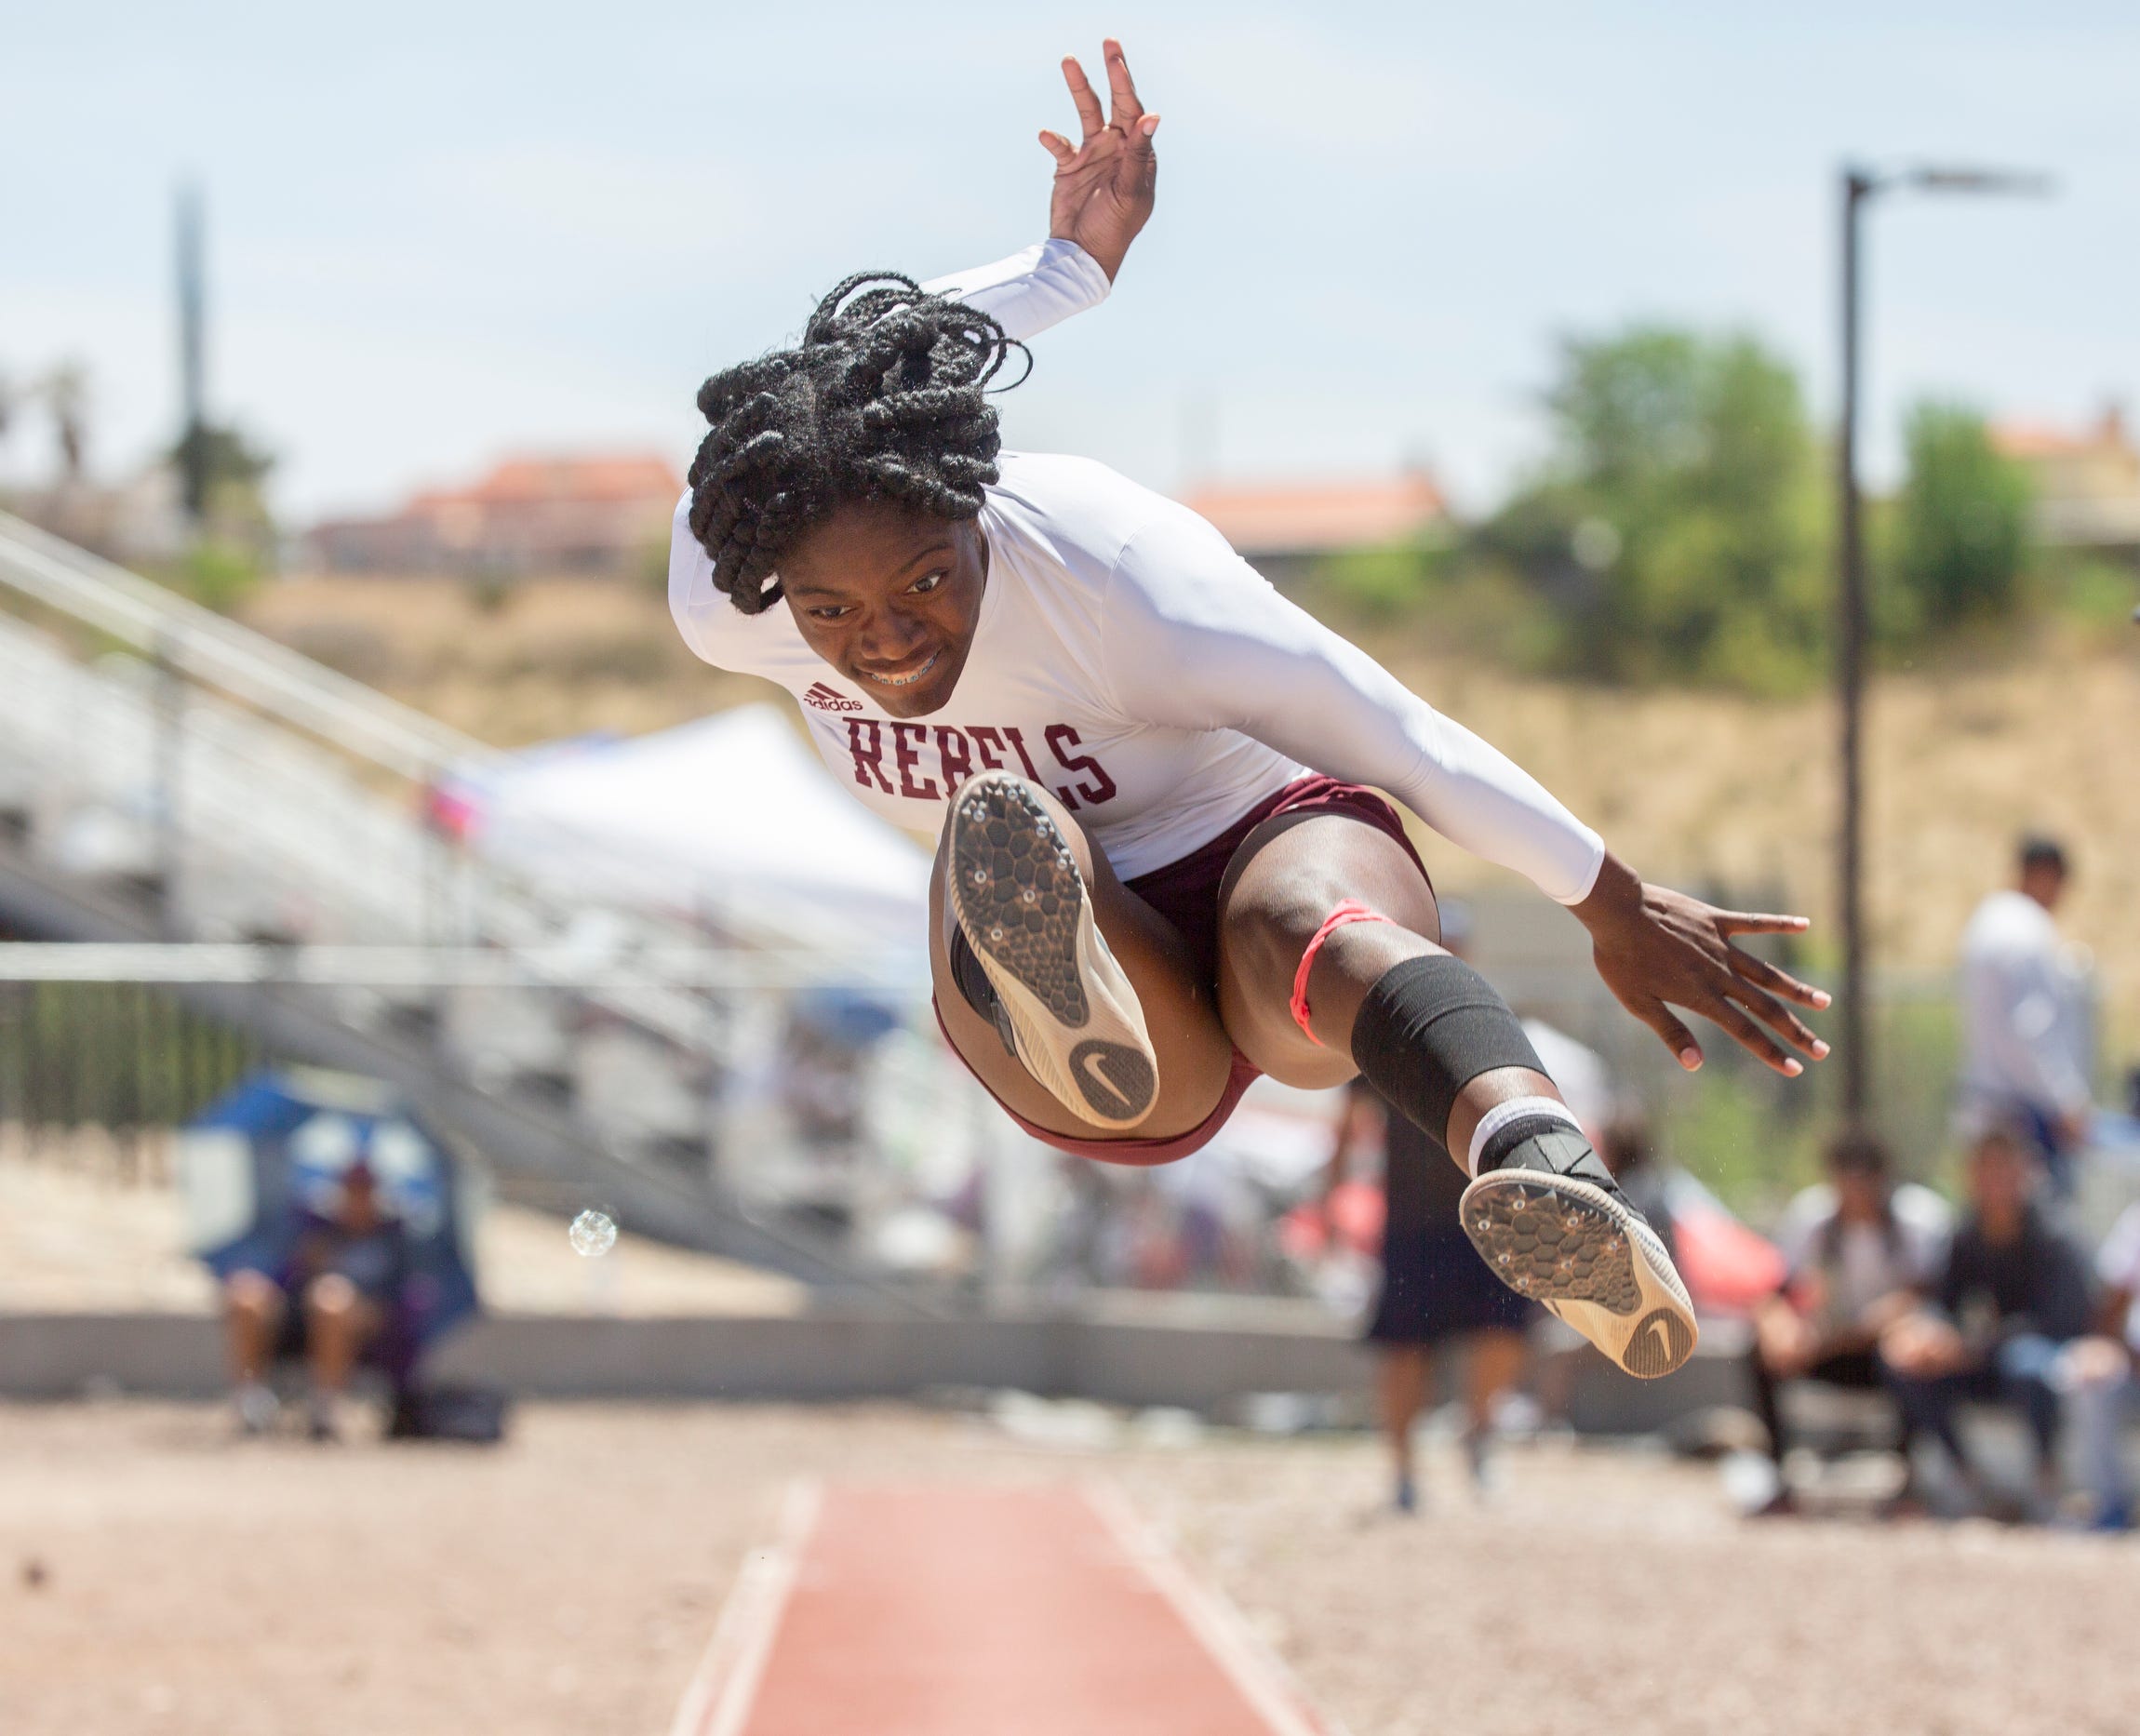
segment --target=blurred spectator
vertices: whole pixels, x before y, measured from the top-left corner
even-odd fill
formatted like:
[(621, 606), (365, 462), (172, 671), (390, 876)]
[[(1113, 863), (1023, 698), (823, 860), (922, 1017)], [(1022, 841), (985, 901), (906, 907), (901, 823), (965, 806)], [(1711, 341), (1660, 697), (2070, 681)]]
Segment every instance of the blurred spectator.
[(2140, 1203), (2125, 1209), (2097, 1254), (2096, 1275), (2104, 1289), (2097, 1315), (2096, 1334), (2069, 1345), (2059, 1372), (2067, 1395), (2068, 1413), (2080, 1442), (2083, 1487), (2092, 1502), (2093, 1523), (2102, 1529), (2130, 1529), (2134, 1522), (2133, 1487), (2122, 1457), (2122, 1429), (2140, 1400), (2140, 1381), (2135, 1381), (2135, 1352), (2140, 1345)]
[(2019, 848), (2017, 886), (1994, 892), (1982, 901), (1963, 932), (1960, 960), (1963, 1039), (1961, 1111), (1968, 1134), (2002, 1122), (2026, 1133), (2044, 1160), (2060, 1194), (2070, 1192), (2072, 1157), (2086, 1142), (2091, 1112), (2091, 1063), (2083, 965), (2061, 937), (2053, 917), (2069, 877), (2064, 848), (2050, 838), (2029, 837)]
[(1980, 1136), (1969, 1158), (1969, 1208), (1925, 1304), (1889, 1325), (1880, 1340), (1879, 1355), (1910, 1434), (1929, 1436), (1943, 1446), (1975, 1505), (1986, 1507), (1985, 1487), (1956, 1430), (1957, 1409), (1965, 1401), (2005, 1403), (2022, 1412), (2033, 1438), (2038, 1501), (2044, 1508), (2056, 1499), (2058, 1404), (2052, 1379), (2063, 1346), (2090, 1329), (2090, 1279), (2085, 1258), (2037, 1201), (2039, 1168), (2022, 1132), (1997, 1126)]
[(1106, 1283), (1109, 1277), (1106, 1262), (1109, 1228), (1114, 1213), (1112, 1192), (1105, 1167), (1079, 1157), (1050, 1151), (1064, 1199), (1050, 1223), (1052, 1233), (1042, 1260), (1040, 1281), (1043, 1287), (1053, 1290), (1077, 1289)]
[(255, 1434), (271, 1427), (279, 1405), (267, 1381), (273, 1361), (279, 1355), (302, 1355), (311, 1376), (309, 1431), (314, 1439), (332, 1440), (341, 1433), (341, 1412), (352, 1372), (366, 1350), (379, 1339), (402, 1303), (410, 1265), (403, 1224), (381, 1210), (376, 1180), (368, 1165), (358, 1161), (343, 1170), (330, 1213), (301, 1208), (292, 1253), (276, 1274), (240, 1268), (223, 1284), (226, 1318), (237, 1383), (235, 1400), (241, 1427)]
[[(1523, 1031), (1542, 1062), (1543, 1067), (1597, 1149), (1602, 1151), (1603, 1132), (1618, 1110), (1613, 1085), (1603, 1056), (1541, 1019), (1530, 1016), (1521, 1021)], [(1451, 946), (1461, 956), (1469, 956), (1462, 945)]]
[(800, 1000), (792, 1010), (780, 1060), (778, 1088), (781, 1104), (787, 1111), (797, 1142), (823, 1161), (836, 1167), (853, 1164), (863, 1137), (863, 1074), (869, 1044), (878, 1033), (861, 1036), (823, 996)]
[(1668, 1177), (1664, 1167), (1655, 1158), (1650, 1128), (1645, 1118), (1633, 1115), (1620, 1116), (1606, 1126), (1598, 1154), (1629, 1201), (1646, 1218), (1677, 1262), (1679, 1258)]
[[(1749, 1362), (1756, 1402), (1779, 1473), (1777, 1494), (1759, 1511), (1772, 1515), (1796, 1511), (1795, 1498), (1779, 1475), (1790, 1443), (1778, 1398), (1783, 1384), (1799, 1380), (1875, 1392), (1883, 1385), (1875, 1352), (1881, 1333), (1914, 1307), (1943, 1273), (1953, 1226), (1951, 1209), (1935, 1193), (1913, 1182), (1895, 1183), (1887, 1147), (1869, 1132), (1844, 1132), (1830, 1142), (1825, 1154), (1828, 1181), (1806, 1189), (1790, 1203), (1776, 1235), (1786, 1267), (1785, 1288), (1756, 1308)], [(1907, 1456), (1911, 1443), (1906, 1431), (1901, 1449)]]
[(1379, 1352), (1378, 1408), (1393, 1466), (1393, 1503), (1406, 1513), (1418, 1504), (1411, 1438), (1430, 1393), (1437, 1353), (1462, 1345), (1465, 1369), (1465, 1447), (1475, 1483), (1485, 1488), (1494, 1404), (1520, 1377), (1526, 1350), (1523, 1330), (1531, 1306), (1493, 1275), (1460, 1227), (1457, 1206), (1468, 1178), (1444, 1149), (1360, 1081), (1348, 1096), (1326, 1176), (1326, 1202), (1344, 1181), (1352, 1154), (1380, 1131), (1384, 1158), (1382, 1289), (1366, 1336)]

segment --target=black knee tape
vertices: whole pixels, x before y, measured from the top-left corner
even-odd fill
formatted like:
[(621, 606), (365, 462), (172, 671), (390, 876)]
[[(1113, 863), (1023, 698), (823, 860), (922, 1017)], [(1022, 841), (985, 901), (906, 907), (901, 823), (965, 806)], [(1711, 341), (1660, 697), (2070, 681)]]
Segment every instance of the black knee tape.
[(1371, 988), (1353, 1022), (1352, 1056), (1370, 1083), (1436, 1142), (1442, 1142), (1458, 1095), (1472, 1079), (1501, 1067), (1522, 1067), (1544, 1074), (1545, 1069), (1513, 1012), (1476, 970), (1451, 955), (1432, 954), (1407, 960), (1387, 970)]

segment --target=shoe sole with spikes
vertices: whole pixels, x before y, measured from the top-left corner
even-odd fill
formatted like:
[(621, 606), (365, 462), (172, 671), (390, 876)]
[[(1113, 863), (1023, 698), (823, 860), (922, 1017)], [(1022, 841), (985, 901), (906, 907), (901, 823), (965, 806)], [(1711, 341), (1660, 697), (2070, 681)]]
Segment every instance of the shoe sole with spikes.
[(1635, 1209), (1590, 1181), (1526, 1168), (1505, 1168), (1476, 1178), (1464, 1193), (1459, 1210), (1464, 1230), (1495, 1275), (1571, 1325), (1630, 1376), (1657, 1379), (1681, 1367), (1692, 1353), (1699, 1333), (1691, 1301), (1661, 1239)]
[(1009, 773), (986, 772), (970, 779), (955, 796), (949, 824), (952, 911), (1001, 1001), (1012, 1030), (1018, 1059), (1047, 1089), (1080, 1118), (1110, 1130), (1131, 1128), (1146, 1118), (1157, 1101), (1157, 1065), (1138, 996), (1093, 920), (1091, 899), (1073, 853), (1047, 809), (1022, 780)]

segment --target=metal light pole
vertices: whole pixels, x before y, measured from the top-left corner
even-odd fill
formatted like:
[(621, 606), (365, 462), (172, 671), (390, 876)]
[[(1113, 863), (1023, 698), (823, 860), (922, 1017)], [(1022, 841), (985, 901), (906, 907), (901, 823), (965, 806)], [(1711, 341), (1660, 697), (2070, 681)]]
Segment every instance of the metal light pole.
[(1837, 672), (1840, 730), (1840, 821), (1839, 830), (1839, 897), (1844, 954), (1839, 1032), (1846, 1123), (1858, 1127), (1866, 1121), (1870, 1058), (1866, 1008), (1867, 954), (1863, 911), (1863, 714), (1868, 616), (1862, 533), (1862, 499), (1856, 465), (1861, 303), (1861, 213), (1868, 199), (1888, 190), (2041, 195), (2051, 189), (2048, 177), (2026, 172), (1963, 167), (1921, 167), (1881, 174), (1851, 165), (1843, 169), (1841, 220), (1841, 422), (1839, 443), (1839, 558)]
[(182, 504), (196, 534), (206, 519), (208, 487), (205, 400), (205, 319), (202, 252), (202, 206), (197, 188), (181, 187), (176, 204), (176, 259), (182, 432), (179, 453)]

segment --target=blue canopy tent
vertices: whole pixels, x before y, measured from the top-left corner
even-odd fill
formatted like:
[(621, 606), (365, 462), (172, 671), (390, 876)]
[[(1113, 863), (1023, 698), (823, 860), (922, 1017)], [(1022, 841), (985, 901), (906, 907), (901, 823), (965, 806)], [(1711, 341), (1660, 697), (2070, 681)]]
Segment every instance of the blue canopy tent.
[(368, 1358), (383, 1370), (398, 1394), (407, 1390), (424, 1350), (479, 1308), (467, 1241), (475, 1217), (470, 1195), (475, 1179), (412, 1114), (390, 1087), (354, 1076), (295, 1068), (261, 1071), (239, 1082), (181, 1131), (179, 1163), (194, 1251), (221, 1279), (244, 1269), (277, 1275), (288, 1270), (307, 1216), (331, 1216), (346, 1170), (361, 1160), (375, 1178), (381, 1209), (402, 1224), (408, 1259), (401, 1293)]

